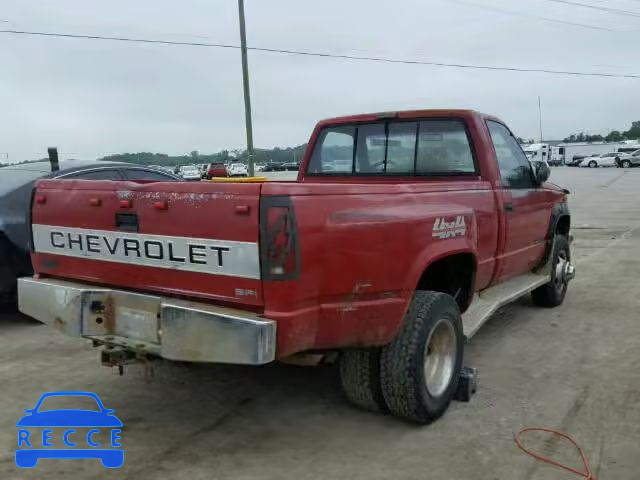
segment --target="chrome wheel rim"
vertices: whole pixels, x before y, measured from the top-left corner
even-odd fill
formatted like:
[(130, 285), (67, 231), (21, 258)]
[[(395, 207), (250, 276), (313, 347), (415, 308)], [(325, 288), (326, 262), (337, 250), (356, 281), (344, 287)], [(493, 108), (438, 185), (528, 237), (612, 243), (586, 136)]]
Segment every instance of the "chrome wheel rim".
[(557, 293), (561, 294), (567, 283), (566, 278), (565, 270), (568, 265), (567, 255), (566, 251), (563, 250), (558, 253), (558, 260), (555, 268), (554, 281), (554, 287)]
[(429, 335), (425, 346), (424, 355), (424, 371), (425, 383), (427, 390), (431, 396), (439, 396), (444, 392), (450, 383), (454, 369), (457, 349), (455, 332), (453, 326), (449, 320), (443, 318), (436, 322)]

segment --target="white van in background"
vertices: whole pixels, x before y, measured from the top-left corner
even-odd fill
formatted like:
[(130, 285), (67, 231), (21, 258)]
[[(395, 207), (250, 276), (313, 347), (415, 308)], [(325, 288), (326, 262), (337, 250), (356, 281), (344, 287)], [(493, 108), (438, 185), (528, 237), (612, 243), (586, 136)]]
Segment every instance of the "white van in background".
[(549, 155), (550, 149), (549, 145), (541, 143), (534, 143), (523, 146), (523, 150), (525, 154), (530, 162), (535, 161), (542, 161), (548, 166), (550, 165), (549, 160)]

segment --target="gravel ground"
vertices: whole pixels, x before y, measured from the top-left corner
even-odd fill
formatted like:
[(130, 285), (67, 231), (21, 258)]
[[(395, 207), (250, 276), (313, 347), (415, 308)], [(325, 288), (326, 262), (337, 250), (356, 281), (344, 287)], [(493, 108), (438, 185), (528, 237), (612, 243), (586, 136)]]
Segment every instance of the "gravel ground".
[[(81, 340), (64, 337), (35, 321), (8, 310), (0, 311), (0, 478), (93, 479), (336, 479), (566, 479), (577, 477), (532, 460), (514, 447), (513, 435), (521, 426), (536, 425), (564, 429), (579, 438), (601, 480), (637, 478), (640, 465), (640, 292), (640, 203), (638, 199), (640, 170), (554, 168), (551, 179), (570, 189), (575, 241), (572, 249), (578, 272), (563, 306), (550, 310), (536, 308), (527, 297), (497, 312), (466, 349), (465, 363), (480, 369), (480, 390), (470, 403), (455, 403), (441, 420), (425, 428), (407, 424), (390, 417), (365, 413), (351, 407), (341, 397), (333, 367), (309, 368), (278, 365), (256, 368), (158, 363), (152, 382), (147, 384), (143, 367), (129, 367), (122, 378), (98, 364), (97, 352)], [(14, 463), (17, 434), (15, 424), (26, 408), (32, 408), (42, 392), (56, 390), (86, 390), (96, 392), (123, 422), (124, 467), (107, 471), (98, 460), (41, 460), (35, 469), (18, 469)], [(558, 442), (533, 439), (545, 451), (578, 466), (576, 454)]]

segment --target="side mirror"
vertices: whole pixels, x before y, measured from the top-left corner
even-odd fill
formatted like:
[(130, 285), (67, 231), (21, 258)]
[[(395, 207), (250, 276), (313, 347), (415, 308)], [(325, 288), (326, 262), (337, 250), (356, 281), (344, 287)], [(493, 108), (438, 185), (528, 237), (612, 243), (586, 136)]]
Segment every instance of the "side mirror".
[(551, 172), (550, 169), (546, 163), (541, 161), (533, 161), (532, 166), (535, 180), (538, 185), (540, 185), (548, 180)]

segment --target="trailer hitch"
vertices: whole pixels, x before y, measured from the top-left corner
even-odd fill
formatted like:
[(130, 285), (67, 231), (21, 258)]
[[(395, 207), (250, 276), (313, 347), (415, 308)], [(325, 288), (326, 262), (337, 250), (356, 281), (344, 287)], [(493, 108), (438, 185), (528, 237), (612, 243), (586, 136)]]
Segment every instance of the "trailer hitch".
[(103, 366), (112, 367), (117, 367), (120, 376), (124, 376), (124, 366), (129, 365), (141, 363), (144, 364), (145, 372), (145, 381), (150, 382), (153, 378), (153, 370), (150, 358), (145, 354), (141, 354), (121, 347), (110, 345), (106, 345), (104, 349), (100, 351), (101, 357), (101, 362)]

